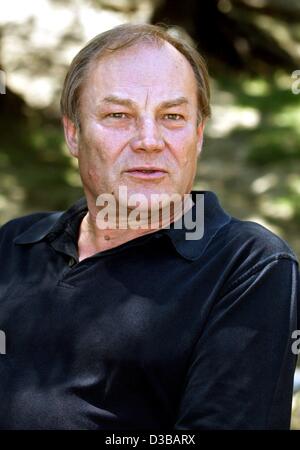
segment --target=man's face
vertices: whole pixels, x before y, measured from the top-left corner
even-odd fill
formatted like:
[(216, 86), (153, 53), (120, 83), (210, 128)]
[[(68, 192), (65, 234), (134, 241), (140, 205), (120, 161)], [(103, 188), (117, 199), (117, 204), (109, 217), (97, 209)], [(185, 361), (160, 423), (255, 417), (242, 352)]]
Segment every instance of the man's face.
[(150, 194), (184, 194), (190, 192), (196, 172), (197, 157), (201, 150), (203, 126), (197, 124), (197, 90), (195, 77), (191, 66), (181, 53), (166, 42), (161, 48), (150, 44), (139, 44), (104, 57), (94, 63), (90, 69), (82, 90), (80, 102), (80, 114), (81, 130), (77, 132), (74, 126), (68, 119), (64, 120), (67, 141), (73, 156), (78, 158), (81, 178), (87, 196), (94, 199), (101, 193), (114, 193), (117, 197), (119, 186), (126, 186), (128, 194), (143, 194), (150, 200)]

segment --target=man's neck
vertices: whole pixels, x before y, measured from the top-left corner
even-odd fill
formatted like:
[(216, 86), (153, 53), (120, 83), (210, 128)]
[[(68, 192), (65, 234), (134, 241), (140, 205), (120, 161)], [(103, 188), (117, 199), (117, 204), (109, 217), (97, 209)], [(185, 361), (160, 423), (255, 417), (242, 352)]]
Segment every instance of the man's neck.
[(136, 230), (128, 229), (106, 229), (104, 230), (98, 229), (96, 224), (91, 217), (89, 211), (84, 217), (81, 223), (79, 232), (78, 247), (79, 260), (84, 259), (96, 253), (116, 247), (122, 244), (145, 234), (157, 231), (154, 229), (147, 230), (141, 229)]
[(158, 214), (159, 220), (157, 221), (152, 221), (150, 215), (148, 216), (148, 220), (143, 222), (143, 228), (132, 228), (130, 220), (127, 220), (127, 226), (124, 228), (124, 218), (116, 223), (116, 227), (109, 227), (102, 230), (97, 222), (97, 215), (99, 212), (99, 207), (95, 207), (96, 203), (90, 202), (87, 197), (88, 211), (84, 217), (80, 225), (78, 243), (78, 251), (79, 261), (80, 261), (96, 253), (113, 248), (141, 236), (155, 232), (162, 228), (166, 228), (173, 222), (179, 219), (185, 212), (191, 208), (192, 204), (188, 201), (184, 200), (182, 203), (180, 208), (175, 211), (171, 207), (171, 214), (166, 215)]

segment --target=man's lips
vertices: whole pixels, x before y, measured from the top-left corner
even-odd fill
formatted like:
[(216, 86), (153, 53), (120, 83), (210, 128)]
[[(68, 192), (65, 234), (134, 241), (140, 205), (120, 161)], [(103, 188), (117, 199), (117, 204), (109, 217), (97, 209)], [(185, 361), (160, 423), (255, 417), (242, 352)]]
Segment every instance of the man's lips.
[(151, 179), (160, 178), (166, 175), (167, 171), (164, 169), (157, 167), (135, 167), (124, 171), (127, 173), (132, 176), (144, 179)]

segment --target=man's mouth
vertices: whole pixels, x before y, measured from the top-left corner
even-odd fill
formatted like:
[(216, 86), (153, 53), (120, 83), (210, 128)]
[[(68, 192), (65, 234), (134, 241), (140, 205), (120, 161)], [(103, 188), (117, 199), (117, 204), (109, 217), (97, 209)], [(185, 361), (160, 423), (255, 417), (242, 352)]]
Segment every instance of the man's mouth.
[(132, 176), (144, 179), (151, 179), (160, 178), (164, 177), (167, 173), (166, 170), (159, 168), (153, 168), (138, 167), (127, 170), (126, 173)]

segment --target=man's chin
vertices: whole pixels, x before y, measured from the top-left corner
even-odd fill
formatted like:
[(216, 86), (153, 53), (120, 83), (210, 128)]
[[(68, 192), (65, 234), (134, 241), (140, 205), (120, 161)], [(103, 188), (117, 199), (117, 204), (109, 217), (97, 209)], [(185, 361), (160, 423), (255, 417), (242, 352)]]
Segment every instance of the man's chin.
[[(144, 214), (147, 212), (149, 217), (152, 217), (154, 222), (163, 214), (166, 218), (167, 222), (173, 215), (172, 213), (176, 208), (181, 210), (183, 196), (170, 187), (150, 188), (139, 188), (127, 187), (119, 189), (119, 194), (118, 203), (121, 211), (134, 211)], [(135, 216), (134, 212), (131, 217)]]
[(117, 199), (119, 203), (133, 205), (134, 205), (138, 202), (142, 203), (153, 204), (153, 205), (157, 202), (167, 202), (171, 198), (175, 196), (180, 196), (180, 193), (173, 188), (169, 186), (131, 186), (125, 185), (123, 186), (119, 186)]

